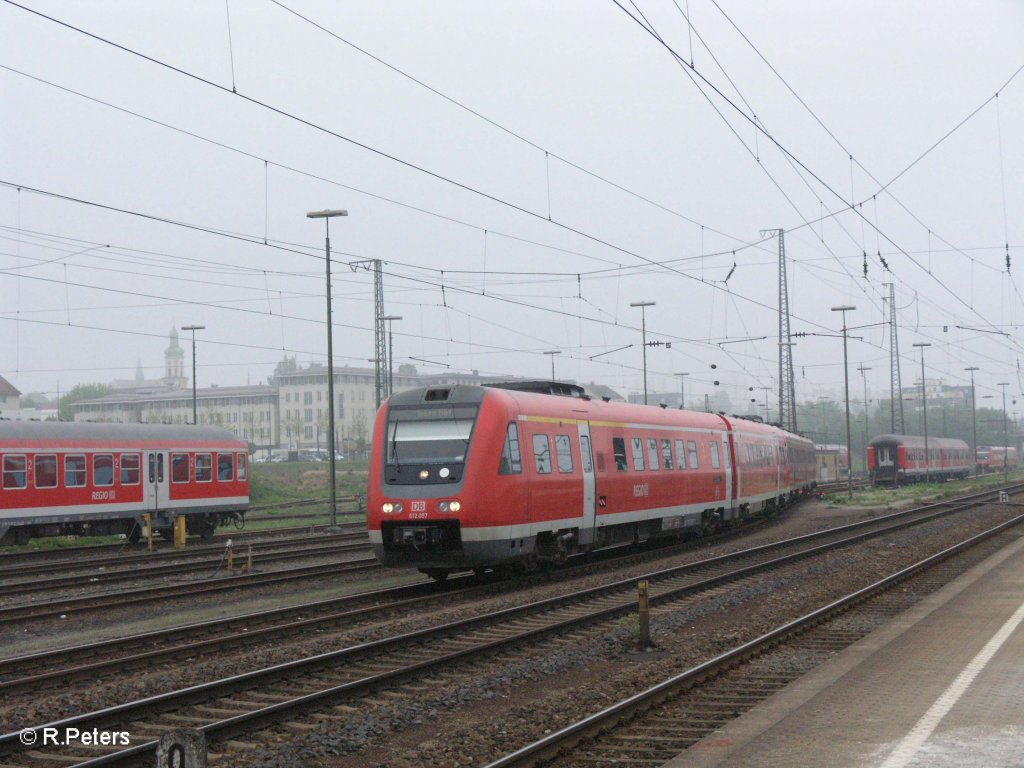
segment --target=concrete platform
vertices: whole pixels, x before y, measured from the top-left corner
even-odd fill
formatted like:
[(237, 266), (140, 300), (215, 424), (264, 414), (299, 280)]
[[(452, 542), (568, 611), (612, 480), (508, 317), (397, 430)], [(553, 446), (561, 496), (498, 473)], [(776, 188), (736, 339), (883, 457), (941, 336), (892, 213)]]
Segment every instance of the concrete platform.
[(1024, 541), (1022, 537), (883, 627), (869, 635), (666, 764), (669, 768), (749, 768), (817, 766), (919, 768), (1024, 766)]

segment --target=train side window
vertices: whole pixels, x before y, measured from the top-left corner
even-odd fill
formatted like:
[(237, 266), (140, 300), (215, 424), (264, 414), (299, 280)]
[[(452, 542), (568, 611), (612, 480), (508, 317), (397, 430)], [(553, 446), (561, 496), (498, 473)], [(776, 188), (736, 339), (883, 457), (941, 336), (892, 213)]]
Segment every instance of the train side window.
[(499, 464), (499, 475), (521, 474), (522, 470), (521, 455), (520, 450), (517, 425), (513, 422), (509, 423), (506, 431), (506, 435)]
[(717, 441), (713, 441), (710, 443), (711, 453), (711, 464), (713, 469), (720, 469), (720, 465), (719, 446)]
[(675, 440), (675, 450), (678, 463), (678, 469), (683, 470), (687, 469), (686, 457), (683, 440)]
[(164, 453), (157, 453), (157, 475), (159, 484), (163, 484), (165, 480), (164, 467)]
[(218, 481), (233, 481), (234, 477), (234, 454), (230, 453), (217, 453), (217, 477)]
[(661, 447), (663, 464), (666, 470), (672, 470), (674, 467), (670, 440), (666, 439), (661, 439)]
[(237, 473), (239, 481), (245, 481), (247, 478), (247, 474), (248, 454), (239, 452), (237, 455)]
[(612, 441), (616, 470), (619, 471), (625, 471), (627, 468), (627, 461), (624, 437), (613, 437)]
[(560, 473), (569, 473), (573, 472), (573, 465), (571, 449), (571, 442), (568, 435), (555, 435), (555, 442), (557, 465)]
[(697, 446), (695, 441), (687, 441), (687, 445), (689, 454), (689, 464), (692, 469), (696, 469), (699, 467), (698, 458)]
[(140, 458), (138, 454), (121, 454), (120, 459), (120, 485), (138, 485), (140, 481)]
[(654, 471), (659, 469), (658, 450), (658, 443), (656, 439), (648, 438), (647, 441), (647, 455), (649, 468)]
[(731, 469), (731, 459), (727, 441), (723, 439), (722, 444), (724, 459), (725, 468), (728, 470)]
[(35, 488), (53, 488), (57, 486), (57, 459), (56, 455), (36, 455), (34, 463), (34, 480)]
[(188, 483), (190, 479), (189, 464), (189, 458), (188, 454), (182, 453), (175, 453), (171, 455), (171, 483)]
[(23, 455), (4, 455), (3, 460), (3, 487), (6, 489), (24, 489), (27, 484), (27, 468), (26, 457)]
[(543, 434), (535, 434), (532, 439), (535, 464), (535, 469), (538, 474), (551, 474), (551, 457), (548, 436)]
[(148, 483), (152, 484), (156, 482), (156, 476), (155, 472), (156, 468), (156, 454), (152, 453), (148, 453)]
[(632, 438), (631, 443), (631, 448), (634, 470), (640, 471), (644, 471), (643, 444), (642, 438)]
[(64, 487), (80, 487), (86, 485), (86, 460), (84, 455), (68, 455), (64, 457)]
[(93, 486), (109, 486), (113, 485), (114, 479), (114, 467), (113, 456), (110, 454), (97, 454), (93, 456)]
[(211, 454), (196, 454), (195, 461), (195, 478), (196, 482), (211, 482), (213, 475), (213, 462)]
[(589, 474), (593, 472), (591, 445), (590, 439), (588, 435), (580, 435), (580, 444), (581, 464), (583, 472)]

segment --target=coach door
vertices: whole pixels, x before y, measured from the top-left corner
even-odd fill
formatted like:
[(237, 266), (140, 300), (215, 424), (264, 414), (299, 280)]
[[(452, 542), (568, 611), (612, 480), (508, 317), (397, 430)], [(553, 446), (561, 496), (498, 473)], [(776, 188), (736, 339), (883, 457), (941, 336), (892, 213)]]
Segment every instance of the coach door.
[(168, 483), (169, 477), (168, 453), (164, 451), (149, 450), (144, 452), (145, 478), (145, 510), (152, 513), (167, 508), (169, 499)]
[(587, 422), (578, 422), (578, 430), (581, 459), (580, 463), (583, 475), (583, 508), (582, 512), (583, 522), (580, 528), (580, 544), (592, 544), (594, 539), (596, 504), (596, 484), (589, 426)]

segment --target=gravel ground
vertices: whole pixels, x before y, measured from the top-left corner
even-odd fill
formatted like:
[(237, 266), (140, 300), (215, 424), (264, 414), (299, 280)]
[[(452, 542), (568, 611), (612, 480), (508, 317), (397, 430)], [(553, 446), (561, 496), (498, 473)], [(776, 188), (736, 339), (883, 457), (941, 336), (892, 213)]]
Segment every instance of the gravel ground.
[(262, 737), (262, 749), (246, 756), (246, 764), (254, 767), (329, 766), (336, 768), (387, 766), (395, 768), (434, 768), (482, 765), (569, 723), (759, 635), (822, 604), (945, 547), (1007, 515), (1003, 510), (972, 515), (971, 520), (949, 520), (911, 531), (780, 570), (763, 579), (750, 580), (678, 610), (654, 608), (651, 626), (656, 649), (649, 653), (636, 653), (633, 622), (580, 630), (551, 649), (549, 644), (506, 662), (500, 659), (479, 662), (457, 674), (453, 672), (422, 686), (423, 692), (405, 699), (369, 698), (355, 706), (344, 723), (326, 723), (300, 736), (285, 730)]

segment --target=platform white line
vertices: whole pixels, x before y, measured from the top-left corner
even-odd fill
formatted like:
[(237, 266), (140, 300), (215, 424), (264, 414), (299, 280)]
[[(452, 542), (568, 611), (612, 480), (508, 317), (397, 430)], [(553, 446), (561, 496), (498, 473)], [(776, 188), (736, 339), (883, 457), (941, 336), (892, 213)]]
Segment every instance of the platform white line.
[(904, 768), (912, 759), (931, 734), (1005, 642), (1024, 620), (1024, 604), (1022, 604), (980, 651), (966, 666), (896, 747), (880, 768)]

